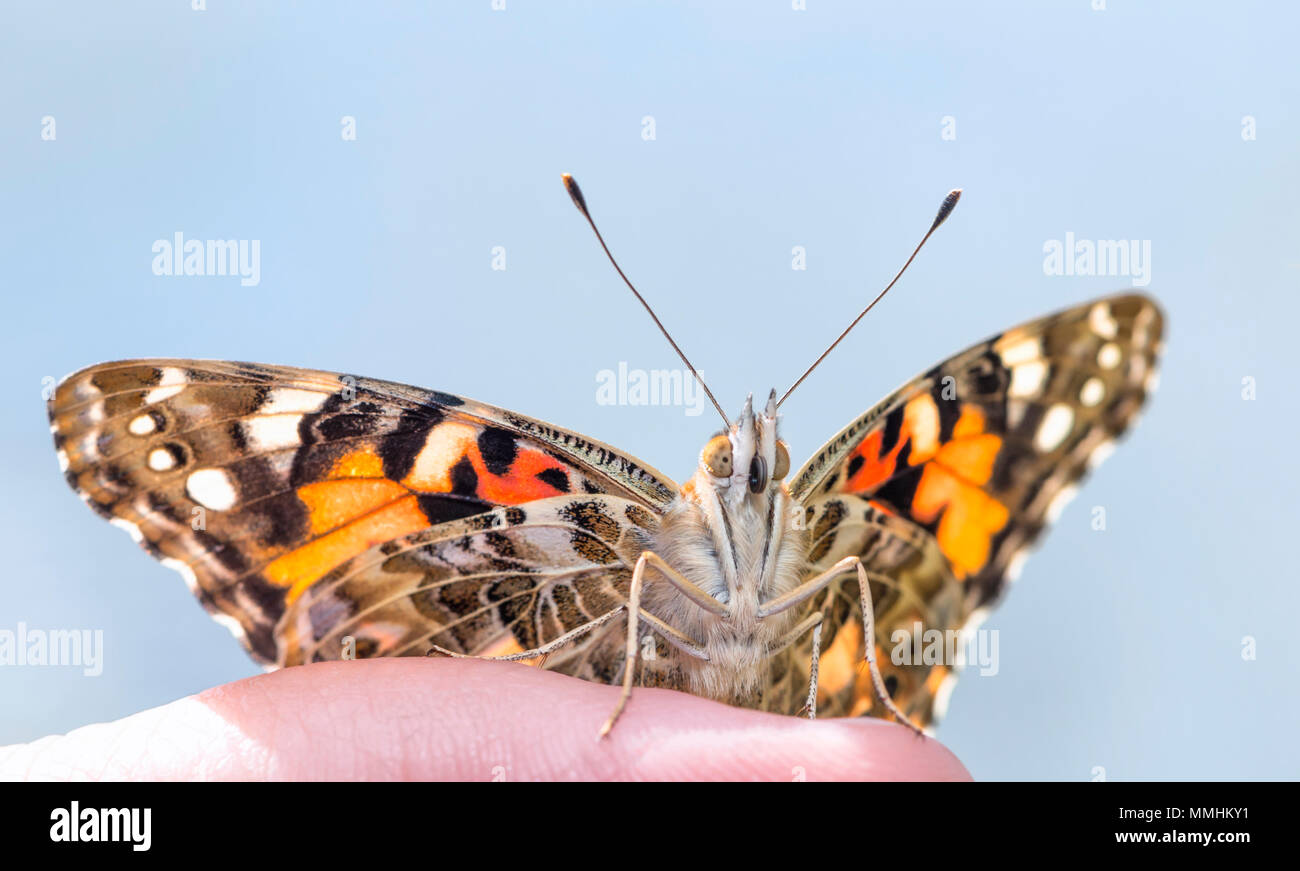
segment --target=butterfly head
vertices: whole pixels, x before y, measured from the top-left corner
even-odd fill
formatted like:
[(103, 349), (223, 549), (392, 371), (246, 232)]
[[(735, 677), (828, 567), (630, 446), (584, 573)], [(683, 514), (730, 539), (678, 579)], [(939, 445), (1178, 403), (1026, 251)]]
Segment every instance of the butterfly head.
[(748, 494), (763, 494), (783, 480), (789, 470), (790, 463), (787, 447), (779, 438), (776, 393), (773, 389), (762, 412), (755, 414), (752, 396), (748, 397), (742, 412), (729, 429), (713, 436), (701, 451), (698, 475), (709, 483), (721, 497), (724, 493), (733, 503)]

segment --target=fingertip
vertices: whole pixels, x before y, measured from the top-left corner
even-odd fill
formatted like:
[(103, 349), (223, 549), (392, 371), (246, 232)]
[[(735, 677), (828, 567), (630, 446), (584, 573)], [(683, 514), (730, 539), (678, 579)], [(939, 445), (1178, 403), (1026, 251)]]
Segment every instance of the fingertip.
[(94, 779), (488, 780), (969, 780), (970, 775), (952, 753), (933, 738), (918, 738), (903, 726), (870, 719), (807, 720), (735, 708), (680, 692), (637, 688), (612, 730), (603, 730), (620, 690), (517, 664), (422, 657), (311, 664), (237, 681), (112, 723), (95, 725), (26, 746), (2, 760), (27, 766), (19, 777), (60, 779), (68, 773)]

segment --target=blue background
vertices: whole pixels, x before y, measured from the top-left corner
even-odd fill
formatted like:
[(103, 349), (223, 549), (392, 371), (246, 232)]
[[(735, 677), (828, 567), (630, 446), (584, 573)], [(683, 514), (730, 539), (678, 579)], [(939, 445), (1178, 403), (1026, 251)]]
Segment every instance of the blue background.
[[(919, 370), (989, 334), (1050, 310), (1127, 287), (1128, 278), (1045, 276), (1043, 242), (1064, 238), (1152, 240), (1152, 284), (1168, 318), (1162, 385), (1137, 430), (1085, 486), (986, 627), (1000, 631), (1000, 673), (961, 681), (939, 735), (980, 778), (1067, 778), (1235, 778), (1300, 777), (1296, 559), (1296, 330), (1300, 271), (1294, 6), (1261, 3), (1073, 2), (862, 4), (823, 0), (732, 3), (469, 3), (253, 4), (212, 0), (202, 12), (185, 3), (6, 3), (0, 18), (0, 261), (3, 276), (0, 545), (0, 627), (103, 629), (105, 673), (88, 679), (76, 668), (0, 668), (0, 742), (22, 741), (140, 710), (257, 671), (224, 629), (211, 622), (177, 578), (84, 507), (62, 482), (47, 432), (41, 380), (107, 359), (156, 355), (253, 360), (359, 373), (446, 390), (518, 410), (609, 441), (683, 481), (716, 421), (675, 408), (597, 405), (600, 369), (674, 367), (676, 358), (614, 274), (560, 186), (559, 173), (574, 172), (612, 247), (731, 413), (749, 392), (787, 386), (898, 268), (949, 187), (964, 187), (963, 203), (895, 290), (782, 410), (796, 464), (847, 421)], [(151, 245), (179, 230), (189, 238), (261, 240), (261, 285), (243, 288), (236, 277), (155, 277)], [(790, 269), (794, 245), (807, 247), (807, 271)], [(1091, 507), (1107, 508), (1107, 530), (1092, 531)], [(506, 247), (507, 270), (491, 270), (491, 248)], [(343, 115), (356, 117), (357, 141), (340, 137)], [(56, 118), (57, 140), (40, 138), (43, 116)], [(1242, 139), (1244, 115), (1256, 117), (1257, 140)], [(1243, 637), (1256, 639), (1258, 660), (1242, 659)], [(956, 140), (940, 138), (945, 115), (956, 118)], [(1257, 399), (1242, 400), (1244, 377), (1256, 378)], [(645, 115), (655, 117), (655, 140), (641, 138)]]

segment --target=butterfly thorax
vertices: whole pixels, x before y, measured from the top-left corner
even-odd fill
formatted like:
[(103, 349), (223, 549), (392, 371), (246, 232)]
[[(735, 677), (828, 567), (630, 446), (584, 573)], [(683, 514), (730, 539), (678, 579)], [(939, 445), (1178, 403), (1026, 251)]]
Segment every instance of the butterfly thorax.
[(700, 644), (708, 655), (708, 661), (684, 657), (685, 677), (693, 693), (739, 704), (756, 704), (767, 680), (772, 646), (789, 632), (801, 613), (798, 608), (760, 619), (760, 606), (799, 585), (807, 568), (806, 533), (795, 525), (794, 503), (785, 484), (764, 472), (757, 485), (751, 486), (750, 467), (776, 468), (776, 414), (754, 416), (749, 407), (725, 437), (732, 451), (727, 468), (711, 470), (705, 461), (681, 489), (652, 540), (651, 549), (679, 573), (728, 608), (725, 617), (706, 612), (671, 585), (650, 578), (643, 594), (644, 607)]

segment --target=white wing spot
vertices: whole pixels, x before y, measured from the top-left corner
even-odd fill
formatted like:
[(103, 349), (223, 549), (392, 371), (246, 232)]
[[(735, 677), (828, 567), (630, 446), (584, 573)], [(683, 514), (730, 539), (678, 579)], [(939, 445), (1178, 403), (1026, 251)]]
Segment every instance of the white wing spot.
[(1039, 395), (1047, 373), (1047, 364), (1039, 359), (1016, 366), (1012, 371), (1012, 378), (1009, 388), (1010, 396), (1029, 398)]
[(224, 627), (233, 634), (235, 638), (243, 642), (247, 637), (243, 627), (237, 620), (228, 614), (224, 613), (215, 613), (210, 615), (215, 622)]
[(1109, 439), (1098, 444), (1089, 455), (1086, 462), (1089, 471), (1095, 468), (1111, 456), (1115, 450), (1115, 442)]
[(1094, 333), (1105, 339), (1114, 339), (1118, 332), (1118, 324), (1112, 314), (1109, 303), (1099, 302), (1092, 307), (1089, 313), (1089, 324)]
[(279, 414), (268, 416), (258, 416), (246, 420), (243, 425), (245, 435), (254, 449), (260, 451), (269, 451), (299, 445), (298, 427), (303, 417), (303, 414)]
[(186, 486), (187, 493), (197, 503), (212, 510), (223, 511), (230, 509), (235, 503), (237, 498), (235, 490), (227, 473), (220, 469), (210, 468), (197, 470), (189, 475)]
[(153, 450), (148, 456), (148, 464), (151, 469), (159, 472), (166, 471), (172, 468), (176, 465), (176, 461), (170, 451), (160, 447)]
[(154, 404), (170, 398), (182, 392), (187, 383), (187, 379), (184, 370), (173, 367), (164, 367), (159, 383), (147, 393), (144, 400), (145, 404)]
[(1035, 446), (1040, 452), (1047, 453), (1053, 451), (1063, 443), (1072, 430), (1074, 419), (1074, 412), (1070, 406), (1064, 403), (1057, 403), (1049, 408), (1039, 425), (1034, 441)]
[(1096, 377), (1092, 377), (1084, 384), (1080, 391), (1079, 398), (1081, 403), (1087, 407), (1092, 407), (1101, 402), (1105, 395), (1105, 389), (1103, 381)]
[(110, 520), (110, 524), (126, 531), (137, 544), (143, 542), (143, 535), (137, 525), (129, 521), (119, 517), (115, 517)]
[(981, 606), (973, 610), (960, 630), (962, 639), (975, 636), (987, 620), (991, 613), (991, 609), (987, 606)]
[(165, 387), (158, 387), (151, 390), (145, 395), (145, 404), (155, 404), (166, 400), (182, 392), (185, 388), (181, 385)]
[(168, 557), (161, 560), (161, 564), (180, 573), (186, 584), (192, 593), (197, 593), (198, 589), (198, 582), (195, 574), (191, 566), (181, 560), (174, 558)]
[(1097, 356), (1098, 365), (1105, 369), (1111, 369), (1116, 367), (1119, 363), (1122, 357), (1122, 353), (1118, 345), (1112, 342), (1108, 342), (1099, 349)]
[(100, 453), (97, 442), (98, 438), (96, 431), (90, 431), (78, 441), (78, 452), (87, 460), (94, 460), (100, 458)]
[(1013, 583), (1018, 580), (1021, 575), (1024, 566), (1029, 556), (1029, 548), (1023, 547), (1012, 555), (1008, 561), (1007, 568), (1005, 572), (1005, 576), (1008, 583)]
[(1046, 511), (1045, 519), (1048, 524), (1054, 524), (1066, 506), (1073, 498), (1077, 491), (1077, 487), (1072, 484), (1065, 486), (1054, 495)]
[(272, 390), (262, 405), (258, 410), (260, 414), (269, 415), (287, 413), (308, 413), (317, 411), (326, 400), (329, 394), (321, 392), (292, 388), (278, 388)]
[(957, 677), (955, 673), (949, 672), (942, 680), (935, 692), (932, 708), (933, 719), (937, 722), (946, 716), (952, 693), (957, 683)]
[(1004, 365), (1011, 367), (1037, 359), (1041, 356), (1041, 343), (1036, 337), (1028, 337), (1012, 341), (1004, 347), (999, 349), (999, 356)]
[(153, 432), (157, 427), (152, 415), (146, 413), (138, 416), (131, 420), (128, 426), (128, 430), (132, 435), (139, 436), (146, 436)]

